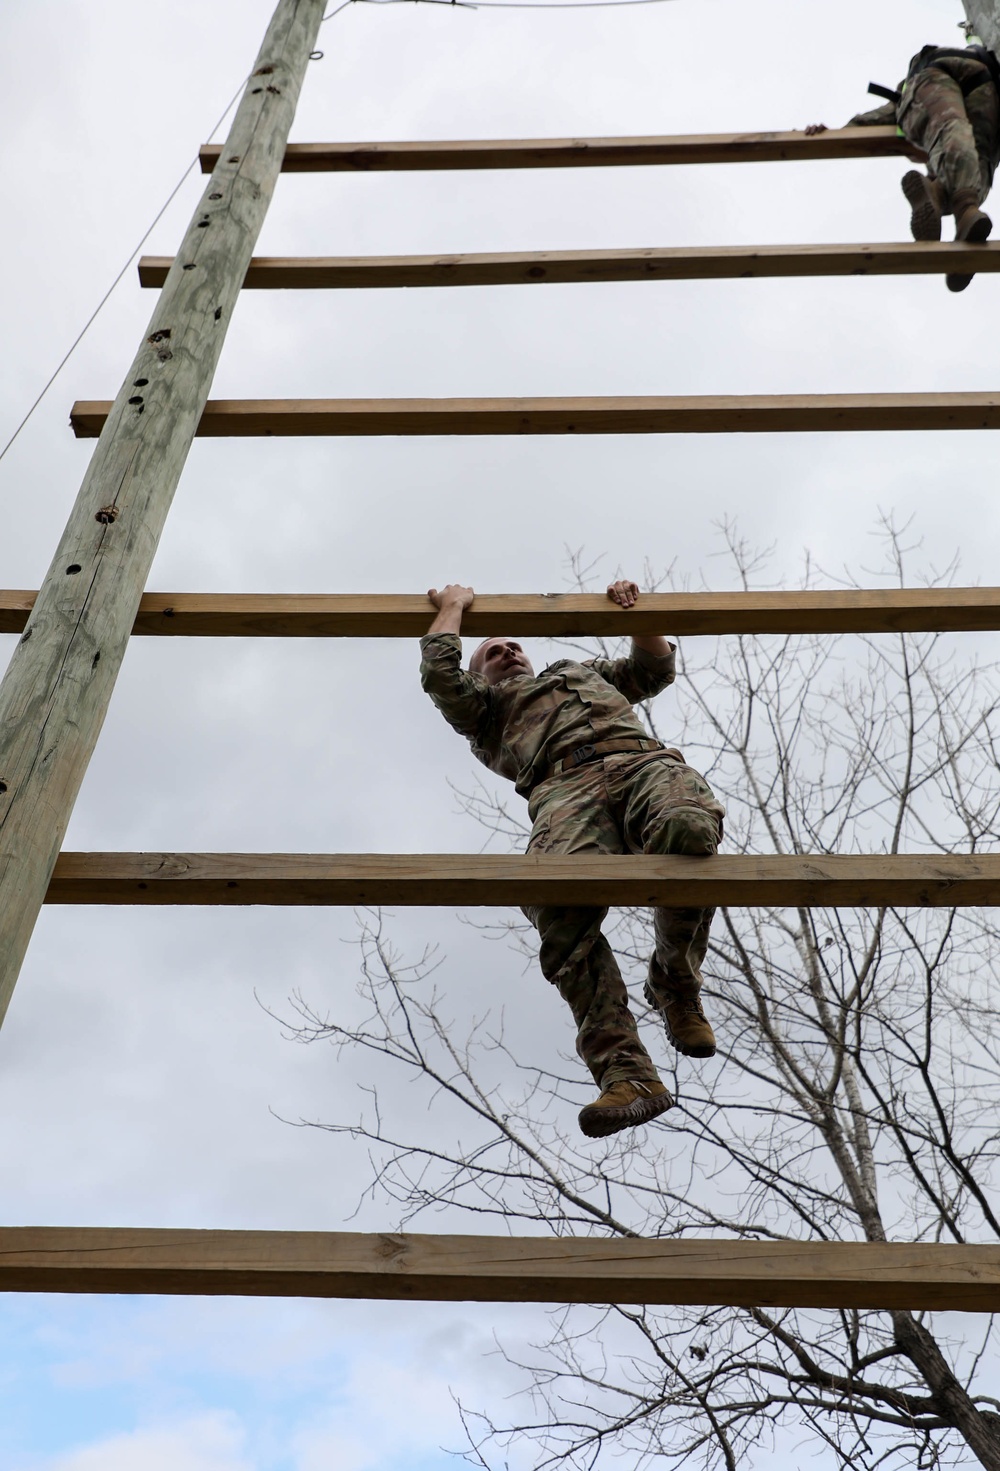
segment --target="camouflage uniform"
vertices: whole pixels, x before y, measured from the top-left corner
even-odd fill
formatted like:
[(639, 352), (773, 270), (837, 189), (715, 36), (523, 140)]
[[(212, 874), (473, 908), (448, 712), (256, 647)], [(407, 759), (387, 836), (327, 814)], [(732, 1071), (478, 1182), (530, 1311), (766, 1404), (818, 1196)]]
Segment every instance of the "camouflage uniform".
[(973, 191), (979, 204), (987, 197), (1000, 155), (1000, 97), (989, 67), (974, 54), (927, 46), (912, 59), (907, 80), (901, 84), (902, 99), (853, 117), (848, 126), (896, 123), (906, 138), (928, 155), (928, 175), (940, 182), (949, 201), (956, 192)]
[[(536, 676), (519, 675), (490, 686), (482, 676), (461, 669), (461, 642), (456, 634), (435, 634), (422, 639), (421, 685), (451, 725), (470, 740), (474, 754), (493, 771), (515, 781), (516, 790), (528, 797), (532, 828), (528, 851), (561, 853), (714, 853), (721, 838), (723, 810), (703, 778), (685, 764), (680, 752), (652, 741), (630, 706), (653, 696), (675, 679), (674, 652), (660, 658), (637, 649), (621, 660), (559, 661)], [(533, 905), (523, 911), (540, 932), (540, 968), (571, 1006), (578, 1030), (577, 1049), (602, 1091), (624, 1077), (657, 1082), (658, 1074), (639, 1038), (618, 965), (601, 929), (607, 908)], [(672, 988), (697, 993), (713, 910), (661, 908), (653, 910), (657, 957)], [(621, 742), (632, 749), (591, 759), (568, 771), (553, 769), (582, 746)]]

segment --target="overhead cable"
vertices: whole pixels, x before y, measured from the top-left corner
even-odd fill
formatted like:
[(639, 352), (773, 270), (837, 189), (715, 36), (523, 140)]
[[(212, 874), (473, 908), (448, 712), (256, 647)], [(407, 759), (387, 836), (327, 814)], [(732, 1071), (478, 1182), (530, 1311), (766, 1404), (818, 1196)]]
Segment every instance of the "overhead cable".
[[(196, 154), (70, 346), (13, 432), (0, 450), (2, 460), (51, 388), (135, 259), (200, 160)], [(324, 23), (355, 3), (379, 5), (413, 3), (448, 5), (452, 8), (475, 9), (483, 8), (533, 10), (546, 9), (583, 9), (673, 3), (673, 0), (344, 0), (322, 18)], [(209, 142), (223, 124), (237, 101), (245, 83), (244, 79), (209, 134)], [(310, 60), (322, 60), (322, 51), (311, 54)]]
[[(197, 154), (189, 164), (168, 197), (119, 271), (67, 351), (14, 431), (0, 451), (0, 461), (4, 457), (43, 399), (124, 276), (154, 229), (166, 212), (199, 161)], [(235, 104), (245, 84), (245, 78), (212, 130), (211, 137), (218, 131)]]
[(342, 4), (328, 14), (324, 19), (328, 19), (337, 14), (349, 4), (358, 3), (377, 6), (395, 4), (428, 4), (474, 10), (484, 8), (521, 10), (612, 8), (627, 6), (673, 3), (673, 0), (343, 0)]
[[(119, 284), (152, 233), (199, 162), (199, 154), (196, 154), (189, 164), (148, 227), (47, 381), (0, 451), (0, 461), (5, 456), (44, 398)], [(236, 104), (248, 79), (244, 77), (230, 101), (209, 134), (209, 142), (221, 127)], [(323, 19), (330, 19), (354, 0), (343, 0), (342, 4)], [(316, 53), (317, 60), (323, 53)]]

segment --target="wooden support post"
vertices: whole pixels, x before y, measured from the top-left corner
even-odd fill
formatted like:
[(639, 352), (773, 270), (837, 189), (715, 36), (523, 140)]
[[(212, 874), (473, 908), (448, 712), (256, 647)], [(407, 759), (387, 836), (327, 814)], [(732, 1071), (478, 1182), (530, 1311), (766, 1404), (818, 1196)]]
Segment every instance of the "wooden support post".
[[(920, 160), (924, 157), (892, 127), (859, 127), (829, 130), (811, 137), (802, 131), (696, 135), (503, 140), (312, 143), (289, 144), (281, 167), (287, 172), (350, 172), (476, 170), (676, 165), (906, 156)], [(210, 172), (222, 151), (220, 145), (203, 145), (200, 156), (203, 172)]]
[(994, 1312), (1000, 1311), (1000, 1246), (941, 1243), (769, 1242), (722, 1239), (645, 1240), (303, 1232), (112, 1228), (0, 1227), (0, 1291), (182, 1294), (438, 1301), (597, 1303)]
[(207, 906), (326, 906), (647, 905), (809, 907), (941, 907), (1000, 904), (1000, 853), (913, 855), (724, 855), (708, 858), (638, 855), (301, 854), (175, 853), (63, 853), (56, 862), (47, 898), (51, 903)]
[[(918, 589), (852, 589), (644, 594), (638, 606), (625, 612), (603, 596), (588, 594), (479, 594), (463, 618), (463, 635), (485, 637), (501, 627), (518, 636), (623, 636), (635, 634), (719, 635), (956, 632), (1000, 630), (1000, 588), (943, 587)], [(275, 594), (150, 592), (142, 595), (132, 634), (162, 637), (416, 638), (425, 632), (436, 612), (425, 594)], [(0, 591), (0, 633), (20, 633), (26, 626), (37, 594), (31, 591)]]
[(164, 521), (206, 401), (231, 315), (277, 180), (302, 81), (322, 20), (323, 0), (279, 0), (215, 172), (192, 219), (145, 336), (113, 406), (58, 549), (0, 690), (0, 1021), (5, 1013), (80, 785), (100, 731)]
[[(976, 32), (993, 52), (1000, 55), (1000, 0), (963, 0), (963, 5), (968, 19), (972, 24)], [(942, 37), (939, 44), (946, 45), (955, 44), (962, 45), (961, 41), (953, 43), (949, 37)]]

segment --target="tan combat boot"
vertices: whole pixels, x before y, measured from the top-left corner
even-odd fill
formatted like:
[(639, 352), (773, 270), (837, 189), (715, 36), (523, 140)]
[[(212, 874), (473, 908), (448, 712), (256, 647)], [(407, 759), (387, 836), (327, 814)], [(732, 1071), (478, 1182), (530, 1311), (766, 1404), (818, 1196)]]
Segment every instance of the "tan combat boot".
[(917, 170), (911, 170), (904, 175), (901, 181), (901, 188), (911, 208), (910, 228), (913, 239), (919, 241), (939, 241), (941, 237), (941, 222), (945, 203), (940, 185)]
[[(644, 984), (644, 996), (649, 1006), (661, 1013), (668, 1039), (682, 1055), (697, 1058), (707, 1058), (716, 1054), (716, 1041), (714, 1032), (705, 1015), (697, 992), (672, 986), (668, 977), (654, 954), (650, 960), (650, 979)], [(654, 976), (656, 980), (656, 989), (652, 984)]]
[(579, 1115), (579, 1128), (588, 1137), (601, 1138), (630, 1127), (648, 1122), (673, 1106), (674, 1098), (661, 1082), (626, 1079), (611, 1084), (604, 1089), (599, 1099), (583, 1108)]
[[(956, 191), (952, 202), (956, 225), (955, 240), (982, 243), (990, 236), (993, 221), (980, 209), (976, 194), (973, 190)], [(957, 292), (964, 290), (973, 278), (973, 273), (947, 273), (946, 286), (950, 291)]]

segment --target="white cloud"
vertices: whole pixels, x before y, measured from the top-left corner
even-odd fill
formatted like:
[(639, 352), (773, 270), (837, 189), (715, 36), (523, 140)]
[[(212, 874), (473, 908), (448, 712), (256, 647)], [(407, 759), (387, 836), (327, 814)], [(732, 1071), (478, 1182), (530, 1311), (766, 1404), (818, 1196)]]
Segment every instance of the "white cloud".
[[(328, 1471), (335, 1465), (338, 1471), (383, 1471), (420, 1461), (426, 1463), (439, 1448), (457, 1449), (462, 1439), (453, 1399), (446, 1382), (426, 1369), (389, 1364), (373, 1356), (363, 1355), (355, 1361), (348, 1387), (341, 1404), (298, 1432), (293, 1441), (295, 1471)], [(451, 1461), (445, 1449), (441, 1450), (442, 1467)]]
[(33, 1471), (256, 1471), (245, 1451), (245, 1434), (235, 1416), (222, 1412), (209, 1412), (172, 1425), (150, 1427), (115, 1435), (60, 1455), (37, 1466)]

